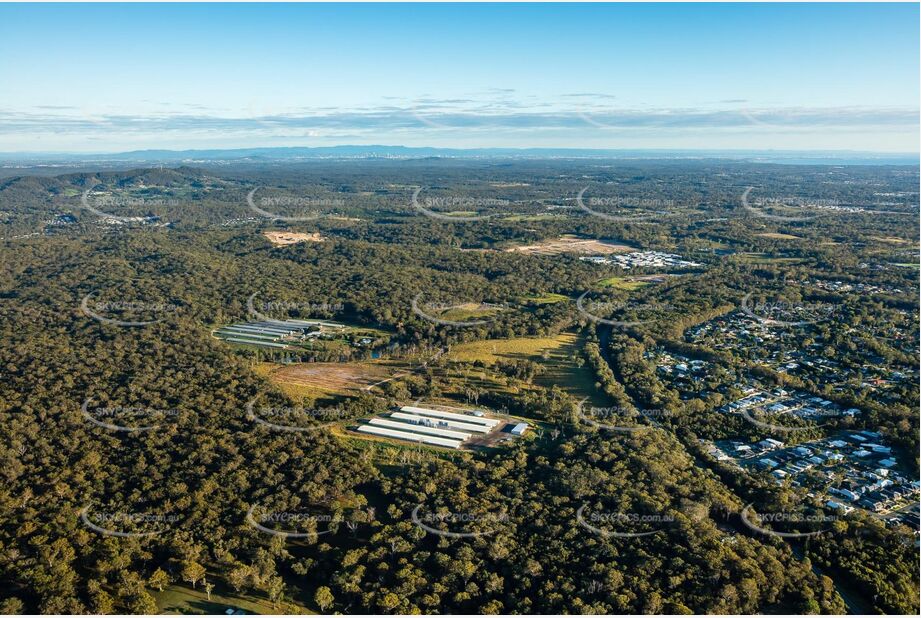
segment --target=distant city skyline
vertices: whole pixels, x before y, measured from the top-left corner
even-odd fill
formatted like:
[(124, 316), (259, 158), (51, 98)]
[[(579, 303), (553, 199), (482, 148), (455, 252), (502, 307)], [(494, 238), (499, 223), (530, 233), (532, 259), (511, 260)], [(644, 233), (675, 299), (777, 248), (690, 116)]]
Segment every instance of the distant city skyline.
[(0, 152), (114, 152), (145, 149), (193, 149), (381, 144), (449, 148), (726, 149), (845, 150), (910, 153), (919, 151), (919, 5), (907, 4), (665, 4), (323, 5), (175, 4), (153, 5), (0, 5), (0, 82), (5, 86), (0, 111)]

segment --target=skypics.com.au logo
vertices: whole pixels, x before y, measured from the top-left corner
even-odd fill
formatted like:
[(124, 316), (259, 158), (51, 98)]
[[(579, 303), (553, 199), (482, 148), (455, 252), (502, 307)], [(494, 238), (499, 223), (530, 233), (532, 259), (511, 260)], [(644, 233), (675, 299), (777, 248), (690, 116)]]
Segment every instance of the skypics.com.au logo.
[(98, 191), (93, 188), (84, 191), (81, 197), (81, 204), (84, 209), (96, 215), (104, 223), (120, 225), (143, 224), (156, 223), (160, 221), (160, 216), (153, 214), (129, 216), (117, 215), (107, 211), (124, 208), (134, 210), (154, 210), (165, 207), (174, 207), (179, 205), (179, 201), (171, 198), (148, 196), (124, 195), (116, 195), (103, 191)]
[[(132, 294), (132, 290), (122, 289), (117, 285), (115, 289), (97, 290), (88, 293), (82, 297), (79, 307), (83, 314), (101, 323), (124, 327), (143, 327), (157, 323), (176, 313), (180, 309), (179, 305), (160, 299), (128, 299)], [(116, 295), (119, 299), (112, 299)]]
[[(841, 518), (834, 515), (828, 515), (818, 512), (813, 513), (797, 512), (774, 512), (758, 513), (754, 511), (752, 502), (744, 507), (740, 513), (740, 518), (743, 524), (750, 529), (760, 534), (788, 539), (797, 538), (804, 538), (818, 535), (831, 530), (831, 524)], [(782, 527), (807, 527), (812, 528), (818, 526), (823, 526), (817, 530), (786, 532), (764, 527), (764, 524)]]
[(297, 432), (308, 433), (322, 430), (349, 418), (347, 411), (340, 407), (322, 408), (314, 408), (298, 406), (264, 406), (256, 407), (257, 397), (249, 401), (246, 406), (246, 418), (257, 425), (276, 431)]
[(748, 212), (758, 217), (781, 222), (803, 222), (815, 219), (817, 215), (811, 214), (783, 215), (776, 214), (772, 211), (793, 211), (802, 213), (808, 209), (815, 210), (842, 209), (839, 200), (817, 199), (806, 199), (794, 197), (776, 198), (750, 198), (754, 187), (747, 187), (740, 197), (741, 206)]
[(308, 301), (294, 301), (284, 300), (260, 301), (256, 299), (258, 292), (254, 292), (247, 300), (246, 304), (249, 317), (255, 320), (266, 322), (289, 320), (292, 314), (311, 317), (316, 315), (327, 316), (342, 312), (345, 308), (344, 303), (335, 303)]
[[(670, 216), (668, 210), (676, 208), (675, 200), (653, 198), (599, 197), (590, 197), (588, 206), (585, 202), (585, 194), (590, 187), (585, 187), (578, 194), (575, 200), (578, 207), (589, 215), (609, 221), (624, 223), (654, 223), (659, 219)], [(648, 212), (649, 209), (658, 209), (652, 212)], [(621, 209), (615, 212), (611, 209)]]
[[(288, 195), (278, 196), (260, 196), (258, 202), (255, 196), (260, 187), (255, 187), (247, 194), (246, 203), (250, 210), (263, 217), (275, 221), (294, 222), (312, 221), (330, 215), (329, 209), (342, 209), (346, 204), (345, 200), (338, 198), (293, 196)], [(318, 209), (327, 209), (324, 212)]]
[(610, 511), (590, 509), (588, 503), (583, 503), (576, 513), (576, 523), (593, 534), (606, 537), (625, 538), (638, 538), (652, 535), (661, 532), (675, 521), (674, 517), (666, 514), (645, 513), (618, 511)]
[[(585, 406), (586, 398), (578, 403), (577, 414), (579, 420), (595, 428), (610, 431), (629, 433), (645, 431), (658, 427), (660, 422), (673, 417), (675, 413), (662, 409), (654, 409), (648, 410), (627, 408), (622, 406), (606, 407)], [(646, 424), (636, 424), (645, 421)]]
[(140, 406), (105, 406), (90, 408), (93, 398), (86, 398), (81, 407), (81, 413), (88, 421), (95, 425), (112, 431), (127, 432), (139, 432), (156, 430), (168, 421), (176, 418), (179, 414), (178, 409), (163, 409)]
[[(666, 315), (674, 309), (672, 304), (652, 301), (641, 302), (633, 301), (611, 301), (586, 298), (592, 292), (586, 291), (579, 296), (576, 301), (576, 307), (581, 315), (596, 323), (625, 328), (638, 326), (655, 321), (657, 317), (647, 317), (645, 316)], [(645, 319), (614, 319), (600, 316), (606, 315), (610, 316), (616, 314), (626, 314), (630, 316), (642, 317)]]
[(253, 505), (248, 510), (245, 517), (246, 523), (260, 532), (285, 539), (315, 538), (334, 532), (337, 525), (343, 520), (335, 514), (325, 513), (297, 512), (287, 511), (261, 512), (257, 515), (257, 506)]
[(417, 187), (414, 191), (411, 200), (412, 207), (421, 214), (433, 219), (452, 222), (469, 222), (485, 220), (493, 217), (497, 213), (478, 214), (481, 209), (507, 208), (511, 204), (510, 200), (464, 196), (444, 196), (419, 198), (424, 187)]
[[(750, 409), (745, 408), (740, 411), (740, 416), (752, 425), (768, 431), (786, 433), (815, 429), (826, 425), (828, 423), (816, 423), (799, 426), (794, 426), (782, 425), (755, 418)], [(785, 415), (793, 415), (802, 420), (815, 421), (820, 419), (833, 418), (841, 418), (841, 413), (837, 410), (831, 410), (817, 409), (811, 411), (808, 416), (802, 416), (793, 412), (786, 412)]]
[(129, 538), (151, 537), (164, 533), (182, 518), (177, 515), (169, 514), (169, 515), (150, 513), (133, 513), (92, 509), (89, 504), (79, 512), (79, 519), (87, 528), (102, 535)]
[(832, 318), (838, 309), (838, 305), (827, 303), (797, 302), (783, 301), (763, 302), (753, 302), (754, 292), (749, 292), (742, 299), (740, 310), (748, 316), (767, 326), (788, 327), (797, 327), (809, 325), (824, 321)]
[(455, 512), (444, 509), (432, 511), (423, 510), (425, 505), (420, 503), (411, 511), (411, 519), (414, 524), (428, 533), (447, 538), (472, 538), (496, 534), (509, 520), (509, 516), (505, 513), (471, 512), (473, 511)]
[[(495, 319), (494, 314), (507, 309), (506, 305), (478, 302), (463, 302), (459, 303), (443, 302), (423, 302), (424, 292), (420, 292), (412, 298), (411, 307), (413, 313), (427, 321), (438, 325), (456, 327), (465, 327), (487, 325)], [(451, 319), (447, 317), (456, 314), (469, 314), (472, 319)]]

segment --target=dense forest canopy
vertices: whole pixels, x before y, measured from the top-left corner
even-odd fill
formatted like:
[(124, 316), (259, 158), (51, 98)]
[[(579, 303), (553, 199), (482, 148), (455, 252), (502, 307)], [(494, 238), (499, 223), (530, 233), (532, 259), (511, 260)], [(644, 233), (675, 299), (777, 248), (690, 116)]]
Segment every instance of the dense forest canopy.
[[(793, 445), (851, 430), (875, 431), (894, 450), (900, 473), (918, 479), (918, 167), (901, 166), (790, 166), (720, 161), (493, 161), (424, 159), (405, 161), (328, 161), (241, 170), (184, 167), (0, 179), (0, 475), (0, 612), (141, 613), (162, 610), (165, 588), (260, 599), (279, 612), (412, 613), (918, 613), (917, 532), (860, 509), (843, 518), (804, 488), (712, 458), (702, 445), (721, 440), (760, 441), (778, 434), (723, 410), (748, 382), (805, 393), (861, 412), (820, 423), (805, 421), (780, 438)], [(357, 438), (348, 423), (421, 398), (479, 406), (530, 421), (529, 437), (493, 448), (456, 451)], [(327, 318), (374, 331), (365, 347), (353, 341), (281, 352), (230, 345), (211, 336), (216, 327), (251, 320), (253, 298), (293, 319)], [(376, 385), (323, 396), (281, 388), (261, 368), (375, 362), (406, 368)], [(549, 354), (494, 360), (496, 341), (575, 340), (567, 369), (588, 376), (585, 394), (618, 418), (586, 424), (572, 383), (556, 378)], [(527, 249), (560, 238), (566, 246), (593, 239), (620, 253), (657, 252), (680, 256), (692, 266), (624, 268), (596, 253)], [(680, 384), (657, 370), (662, 353), (705, 362), (706, 371)], [(251, 402), (295, 412), (282, 423), (301, 429), (284, 432), (254, 421), (246, 406)], [(799, 372), (785, 369), (790, 353), (833, 360)], [(308, 234), (310, 240), (280, 246), (266, 240), (268, 229)], [(751, 336), (727, 344), (721, 334), (734, 325)], [(756, 526), (744, 515), (749, 506), (762, 515)], [(769, 520), (771, 512), (802, 517)], [(475, 359), (457, 351), (486, 350)]]

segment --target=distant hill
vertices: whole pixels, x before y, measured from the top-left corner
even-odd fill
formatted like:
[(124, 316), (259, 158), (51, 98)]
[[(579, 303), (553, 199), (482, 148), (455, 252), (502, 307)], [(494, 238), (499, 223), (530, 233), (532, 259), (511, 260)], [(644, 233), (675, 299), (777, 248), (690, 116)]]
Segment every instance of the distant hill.
[(0, 153), (0, 173), (5, 176), (16, 175), (16, 169), (28, 169), (30, 173), (42, 173), (47, 166), (60, 174), (63, 169), (104, 169), (127, 164), (149, 165), (181, 163), (196, 166), (208, 166), (226, 164), (273, 165), (323, 159), (384, 159), (388, 160), (399, 159), (577, 159), (582, 158), (624, 160), (695, 160), (720, 159), (767, 163), (817, 165), (918, 165), (918, 155), (910, 153), (878, 153), (847, 151), (750, 151), (728, 150), (627, 150), (605, 149), (531, 148), (524, 149), (504, 148), (463, 149), (377, 145), (342, 145), (323, 147), (268, 147), (233, 149), (183, 150), (143, 150), (97, 155), (71, 154)]

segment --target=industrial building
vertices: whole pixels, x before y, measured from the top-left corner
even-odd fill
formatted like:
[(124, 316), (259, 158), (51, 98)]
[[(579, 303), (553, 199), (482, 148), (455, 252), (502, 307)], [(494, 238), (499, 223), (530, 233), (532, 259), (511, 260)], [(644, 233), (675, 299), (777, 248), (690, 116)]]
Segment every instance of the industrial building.
[[(445, 437), (463, 441), (470, 438), (472, 434), (458, 431), (454, 431), (425, 426), (419, 425), (415, 425), (411, 428), (414, 432)], [(377, 418), (371, 418), (368, 424), (394, 429), (406, 429), (406, 423), (397, 422), (385, 419)]]
[(481, 425), (491, 429), (498, 425), (501, 421), (497, 419), (490, 419), (483, 416), (479, 416), (471, 414), (459, 414), (426, 408), (411, 406), (402, 406), (401, 411), (406, 413), (449, 420), (459, 421)]
[(412, 442), (416, 442), (426, 444), (431, 444), (456, 449), (460, 448), (463, 442), (459, 440), (456, 440), (407, 431), (400, 431), (368, 424), (357, 427), (359, 432), (367, 433), (382, 436), (395, 438)]
[(488, 433), (491, 428), (481, 424), (477, 424), (445, 419), (440, 419), (399, 412), (395, 412), (390, 417), (399, 419), (415, 425), (420, 425), (434, 427), (451, 428), (476, 433)]
[(517, 423), (511, 430), (511, 434), (518, 436), (523, 436), (529, 427), (527, 423)]
[(228, 342), (260, 347), (288, 349), (290, 344), (305, 340), (319, 335), (323, 329), (343, 329), (345, 325), (332, 322), (313, 320), (267, 320), (237, 324), (221, 327), (211, 334), (217, 338)]
[[(498, 435), (497, 429), (506, 423), (502, 419), (487, 418), (482, 410), (472, 410), (468, 413), (450, 412), (440, 409), (415, 406), (403, 406), (397, 411), (391, 412), (388, 416), (373, 418), (356, 428), (359, 432), (424, 444), (428, 444), (457, 449), (472, 440), (479, 444), (490, 435)], [(514, 435), (523, 435), (522, 431)]]

